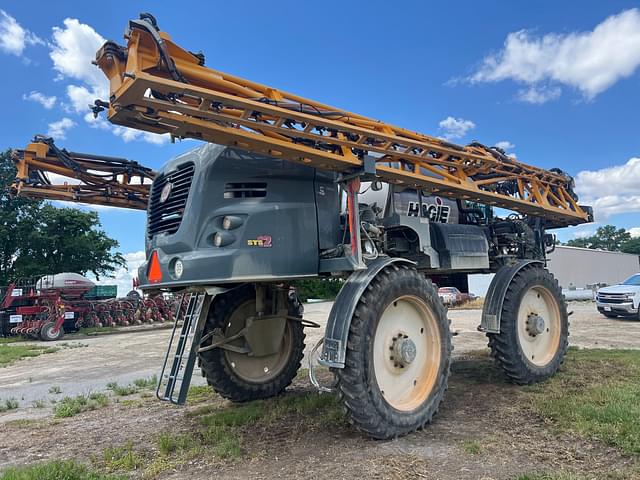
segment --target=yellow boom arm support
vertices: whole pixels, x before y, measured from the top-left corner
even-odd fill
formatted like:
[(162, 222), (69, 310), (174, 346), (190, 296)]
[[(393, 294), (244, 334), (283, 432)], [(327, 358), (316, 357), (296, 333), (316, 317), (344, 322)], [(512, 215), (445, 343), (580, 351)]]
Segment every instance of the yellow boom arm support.
[(97, 53), (96, 63), (110, 80), (110, 102), (96, 101), (95, 114), (107, 107), (109, 120), (116, 124), (156, 133), (169, 133), (176, 138), (192, 138), (235, 147), (350, 175), (365, 169), (365, 158), (375, 157), (375, 175), (383, 181), (420, 188), (438, 195), (487, 204), (543, 218), (548, 226), (566, 226), (592, 221), (590, 208), (578, 206), (571, 177), (558, 170), (550, 171), (520, 163), (497, 149), (474, 144), (465, 147), (345, 111), (206, 67), (203, 55), (191, 53), (172, 42), (168, 34), (159, 30), (153, 17), (144, 13), (139, 20), (132, 20), (126, 34), (127, 48), (108, 41)]
[(12, 194), (35, 198), (40, 198), (145, 210), (149, 196), (150, 186), (156, 174), (150, 169), (143, 167), (136, 162), (124, 159), (72, 152), (58, 148), (49, 137), (38, 136), (23, 150), (13, 150), (13, 159), (17, 168), (16, 178), (12, 186)]

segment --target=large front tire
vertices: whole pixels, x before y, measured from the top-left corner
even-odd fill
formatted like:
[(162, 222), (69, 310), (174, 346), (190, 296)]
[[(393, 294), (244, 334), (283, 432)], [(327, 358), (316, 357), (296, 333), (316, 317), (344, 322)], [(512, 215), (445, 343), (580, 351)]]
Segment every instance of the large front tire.
[(556, 373), (563, 361), (568, 347), (569, 323), (566, 303), (558, 283), (552, 274), (545, 269), (535, 266), (526, 266), (515, 275), (510, 284), (505, 295), (501, 316), (500, 334), (488, 334), (490, 350), (512, 383), (524, 385), (542, 381)]
[(391, 265), (376, 276), (359, 299), (351, 322), (347, 345), (345, 367), (336, 371), (339, 391), (351, 422), (360, 430), (375, 438), (384, 439), (397, 437), (421, 428), (432, 420), (444, 396), (450, 369), (451, 340), (446, 311), (433, 285), (413, 268)]
[[(274, 354), (262, 357), (254, 357), (220, 348), (205, 351), (200, 354), (200, 365), (209, 385), (223, 397), (235, 402), (244, 402), (276, 396), (283, 392), (297, 374), (303, 356), (305, 336), (301, 322), (287, 320), (280, 350)], [(218, 330), (228, 337), (239, 331), (245, 324), (247, 317), (256, 315), (256, 293), (253, 285), (246, 285), (216, 298), (209, 311), (205, 333)], [(292, 305), (289, 314), (293, 316), (299, 316), (296, 311), (297, 305)], [(233, 343), (242, 344), (242, 338)]]

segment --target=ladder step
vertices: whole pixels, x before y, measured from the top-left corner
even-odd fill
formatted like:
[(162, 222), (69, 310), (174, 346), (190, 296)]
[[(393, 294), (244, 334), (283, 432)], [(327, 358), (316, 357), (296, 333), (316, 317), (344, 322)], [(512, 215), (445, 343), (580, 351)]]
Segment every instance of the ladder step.
[[(185, 403), (187, 391), (197, 356), (197, 351), (205, 321), (202, 315), (202, 310), (208, 297), (208, 294), (190, 294), (186, 308), (183, 314), (178, 310), (175, 316), (174, 326), (165, 358), (161, 373), (162, 380), (158, 386), (156, 394), (159, 399), (177, 404)], [(171, 364), (169, 369), (169, 359), (171, 359)], [(184, 305), (184, 298), (180, 305)]]

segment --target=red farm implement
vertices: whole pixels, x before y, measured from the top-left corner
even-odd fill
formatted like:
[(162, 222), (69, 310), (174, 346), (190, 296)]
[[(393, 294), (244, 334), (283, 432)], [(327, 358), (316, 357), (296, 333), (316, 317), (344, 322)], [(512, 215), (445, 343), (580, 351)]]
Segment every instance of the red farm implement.
[(176, 302), (173, 298), (166, 299), (161, 295), (143, 298), (135, 290), (123, 298), (115, 298), (116, 287), (96, 286), (89, 280), (79, 274), (63, 273), (21, 279), (0, 290), (0, 316), (2, 327), (0, 333), (6, 335), (21, 335), (32, 338), (38, 338), (46, 341), (59, 340), (66, 331), (75, 331), (82, 327), (102, 327), (125, 326), (145, 323), (173, 321)]

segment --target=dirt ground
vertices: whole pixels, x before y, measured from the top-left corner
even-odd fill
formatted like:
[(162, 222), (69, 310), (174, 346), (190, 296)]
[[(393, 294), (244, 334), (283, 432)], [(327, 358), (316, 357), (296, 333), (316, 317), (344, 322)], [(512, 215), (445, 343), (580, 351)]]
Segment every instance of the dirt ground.
[[(434, 423), (423, 431), (392, 441), (374, 441), (363, 437), (346, 424), (324, 429), (303, 428), (284, 422), (268, 429), (255, 425), (256, 437), (240, 460), (221, 461), (210, 458), (197, 458), (157, 478), (264, 478), (355, 478), (512, 479), (524, 472), (566, 470), (579, 472), (589, 478), (603, 478), (605, 473), (625, 470), (634, 461), (598, 442), (559, 433), (520, 405), (520, 388), (507, 384), (486, 358), (482, 369), (477, 368), (478, 359), (469, 359), (469, 352), (485, 348), (485, 336), (476, 330), (481, 316), (479, 310), (451, 310), (449, 315), (454, 333), (454, 362), (449, 390)], [(126, 404), (121, 402), (65, 419), (53, 419), (50, 407), (36, 408), (31, 404), (37, 400), (58, 400), (64, 396), (105, 390), (108, 382), (123, 384), (159, 373), (169, 330), (155, 330), (90, 337), (65, 339), (67, 343), (59, 352), (22, 360), (0, 370), (0, 400), (13, 397), (19, 400), (20, 408), (0, 415), (0, 466), (21, 465), (44, 459), (73, 458), (86, 461), (107, 447), (131, 442), (139, 448), (153, 453), (155, 440), (162, 431), (179, 432), (189, 428), (194, 419), (189, 415), (197, 406), (176, 407), (148, 398)], [(640, 348), (640, 322), (605, 318), (596, 313), (593, 303), (572, 303), (570, 344), (581, 347), (620, 348)], [(306, 317), (323, 325), (331, 306), (330, 302), (306, 305)], [(293, 393), (311, 391), (308, 380), (301, 375), (290, 389)], [(307, 346), (312, 346), (323, 333), (319, 330), (308, 330)], [(471, 453), (464, 446), (468, 441), (481, 445), (481, 452)], [(60, 386), (61, 394), (48, 393), (51, 386)], [(202, 384), (202, 379), (194, 376), (195, 384)]]

